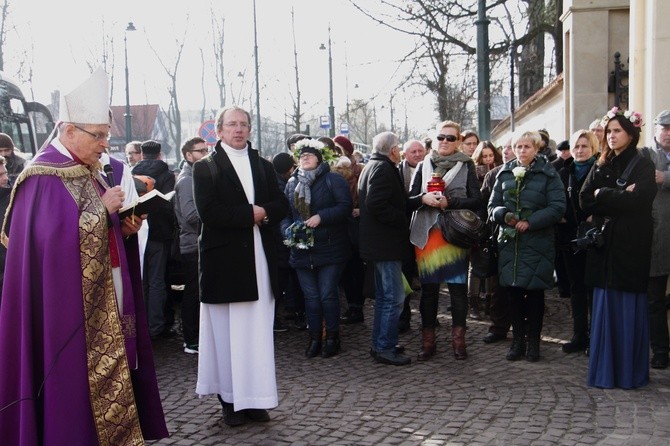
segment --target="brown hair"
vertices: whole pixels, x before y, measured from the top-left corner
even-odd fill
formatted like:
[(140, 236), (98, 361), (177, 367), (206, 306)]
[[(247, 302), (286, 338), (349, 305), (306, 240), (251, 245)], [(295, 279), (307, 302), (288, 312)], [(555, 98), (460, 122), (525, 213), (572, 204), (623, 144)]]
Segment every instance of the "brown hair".
[(495, 147), (491, 141), (487, 140), (480, 142), (474, 152), (472, 158), (476, 165), (483, 165), (483, 150), (486, 148), (492, 150), (494, 157), (494, 165), (497, 166), (502, 164), (502, 155), (500, 151)]
[(610, 118), (604, 126), (605, 131), (601, 143), (601, 153), (596, 165), (601, 166), (614, 156), (614, 152), (607, 143), (607, 131), (611, 122), (615, 120), (619, 123), (622, 128), (632, 139), (628, 147), (627, 148), (631, 147), (636, 148), (639, 141), (641, 128), (637, 127), (627, 118), (623, 114), (616, 114), (614, 117)]

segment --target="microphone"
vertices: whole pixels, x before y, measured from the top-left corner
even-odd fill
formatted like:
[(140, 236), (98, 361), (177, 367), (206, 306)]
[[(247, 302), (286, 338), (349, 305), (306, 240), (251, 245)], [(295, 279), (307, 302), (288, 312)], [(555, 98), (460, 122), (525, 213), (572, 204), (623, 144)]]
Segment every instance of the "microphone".
[(103, 170), (106, 174), (108, 183), (112, 188), (116, 186), (113, 174), (113, 168), (111, 164), (108, 164), (104, 165)]

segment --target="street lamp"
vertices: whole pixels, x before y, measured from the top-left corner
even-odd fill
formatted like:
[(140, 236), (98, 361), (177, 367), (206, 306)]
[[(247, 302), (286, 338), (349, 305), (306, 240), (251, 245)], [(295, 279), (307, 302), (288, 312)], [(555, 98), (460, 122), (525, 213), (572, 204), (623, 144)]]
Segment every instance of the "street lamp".
[(130, 109), (129, 84), (128, 56), (127, 47), (127, 32), (137, 30), (134, 26), (133, 22), (129, 22), (125, 30), (124, 39), (125, 63), (126, 98), (125, 124), (126, 143), (129, 143), (132, 139), (132, 125), (131, 121), (132, 117)]
[[(335, 116), (333, 100), (333, 85), (332, 62), (332, 49), (330, 33), (330, 23), (328, 29), (328, 50), (329, 72), (329, 108), (330, 124), (329, 135), (332, 139), (335, 135)], [(324, 50), (326, 49), (323, 43), (322, 43), (319, 49)]]

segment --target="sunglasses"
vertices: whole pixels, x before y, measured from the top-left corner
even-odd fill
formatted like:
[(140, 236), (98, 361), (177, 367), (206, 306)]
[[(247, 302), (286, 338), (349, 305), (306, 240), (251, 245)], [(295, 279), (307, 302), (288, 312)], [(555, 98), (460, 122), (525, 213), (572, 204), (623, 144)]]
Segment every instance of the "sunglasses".
[(436, 139), (439, 141), (444, 141), (445, 139), (449, 142), (454, 142), (458, 140), (458, 137), (454, 135), (445, 135), (441, 134), (436, 137)]

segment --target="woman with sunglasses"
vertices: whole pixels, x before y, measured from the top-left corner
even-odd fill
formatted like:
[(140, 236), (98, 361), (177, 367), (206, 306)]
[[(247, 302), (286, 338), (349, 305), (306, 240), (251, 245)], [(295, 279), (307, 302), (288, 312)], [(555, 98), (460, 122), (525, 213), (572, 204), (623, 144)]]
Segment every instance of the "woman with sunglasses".
[(488, 205), (490, 219), (499, 225), (498, 240), (499, 257), (498, 262), (498, 277), (500, 286), (505, 287), (508, 295), (513, 332), (513, 343), (505, 359), (515, 361), (525, 355), (529, 362), (539, 361), (540, 340), (545, 306), (544, 291), (554, 286), (553, 276), (555, 253), (554, 227), (564, 215), (566, 205), (563, 184), (557, 172), (544, 156), (538, 154), (541, 141), (540, 133), (533, 131), (517, 132), (511, 140), (516, 159), (505, 164), (498, 174)]
[(453, 121), (445, 121), (437, 126), (437, 148), (430, 150), (423, 161), (417, 165), (410, 192), (411, 197), (429, 193), (427, 184), (435, 174), (445, 181), (444, 193), (430, 192), (433, 196), (422, 201), (427, 204), (418, 209), (413, 215), (410, 240), (415, 247), (417, 265), (422, 286), (420, 309), (422, 324), (422, 340), (421, 349), (418, 355), (418, 360), (427, 360), (436, 353), (436, 331), (439, 293), (441, 284), (447, 283), (451, 300), (452, 324), (452, 346), (455, 358), (459, 360), (467, 358), (465, 339), (467, 308), (468, 249), (452, 245), (444, 239), (436, 221), (440, 211), (446, 209), (464, 209), (477, 210), (483, 205), (473, 159), (458, 150), (461, 140), (461, 126)]

